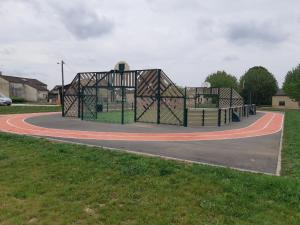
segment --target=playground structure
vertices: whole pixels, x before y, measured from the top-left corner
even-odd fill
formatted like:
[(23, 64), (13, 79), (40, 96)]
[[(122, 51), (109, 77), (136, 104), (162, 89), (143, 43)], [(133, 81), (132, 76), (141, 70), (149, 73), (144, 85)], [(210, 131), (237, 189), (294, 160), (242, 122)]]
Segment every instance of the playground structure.
[(219, 126), (243, 119), (242, 118), (256, 113), (255, 105), (245, 105), (241, 96), (233, 88), (218, 88), (190, 87), (182, 88), (173, 83), (169, 77), (160, 69), (138, 70), (124, 70), (124, 66), (118, 69), (104, 72), (94, 72), (78, 73), (75, 77), (71, 84), (64, 88), (62, 107), (62, 115), (66, 117), (77, 117), (83, 120), (97, 120), (102, 122), (119, 123), (142, 122), (146, 123), (169, 124), (183, 126)]

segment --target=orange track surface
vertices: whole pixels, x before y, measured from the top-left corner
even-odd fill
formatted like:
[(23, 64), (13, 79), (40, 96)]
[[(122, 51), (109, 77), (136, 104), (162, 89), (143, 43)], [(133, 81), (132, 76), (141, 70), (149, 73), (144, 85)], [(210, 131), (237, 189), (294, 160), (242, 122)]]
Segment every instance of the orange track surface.
[(150, 133), (137, 133), (115, 132), (102, 132), (86, 131), (72, 130), (56, 129), (40, 127), (25, 122), (25, 119), (42, 115), (49, 115), (54, 113), (42, 113), (26, 114), (6, 115), (0, 116), (0, 131), (19, 134), (50, 137), (61, 138), (81, 139), (104, 140), (138, 141), (191, 141), (214, 140), (237, 139), (261, 136), (273, 134), (279, 132), (282, 128), (284, 115), (280, 113), (270, 112), (266, 112), (262, 117), (248, 127), (222, 131), (199, 132), (181, 133)]

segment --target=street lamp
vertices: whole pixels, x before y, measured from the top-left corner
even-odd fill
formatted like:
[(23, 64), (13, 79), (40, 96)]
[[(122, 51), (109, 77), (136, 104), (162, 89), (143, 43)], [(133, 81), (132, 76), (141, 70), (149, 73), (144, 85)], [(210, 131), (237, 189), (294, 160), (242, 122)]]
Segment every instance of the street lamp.
[(56, 63), (61, 65), (61, 76), (62, 80), (61, 95), (61, 100), (62, 114), (63, 118), (64, 116), (64, 65), (65, 63), (62, 59), (61, 62), (58, 62)]

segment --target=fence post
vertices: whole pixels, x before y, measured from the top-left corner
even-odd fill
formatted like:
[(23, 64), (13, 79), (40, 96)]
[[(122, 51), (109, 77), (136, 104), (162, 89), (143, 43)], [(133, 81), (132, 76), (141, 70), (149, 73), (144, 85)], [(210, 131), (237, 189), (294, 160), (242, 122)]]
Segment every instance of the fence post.
[(225, 114), (225, 118), (224, 122), (226, 125), (227, 121), (227, 110), (226, 108), (224, 112)]
[(97, 108), (98, 102), (98, 75), (96, 72), (96, 101), (95, 108), (96, 116), (96, 120), (98, 117), (98, 112)]
[(124, 124), (124, 98), (125, 100), (124, 95), (125, 95), (124, 82), (124, 73), (122, 70), (120, 74), (121, 76), (121, 83), (122, 99), (122, 106), (121, 119), (121, 123)]
[(135, 85), (134, 96), (134, 122), (136, 122), (137, 116), (137, 71), (135, 71), (135, 79), (134, 77), (135, 81)]
[(221, 109), (218, 109), (218, 126), (221, 126)]
[(81, 88), (81, 81), (80, 77), (81, 77), (79, 73), (77, 74), (78, 78), (78, 118), (82, 117), (81, 116), (81, 112), (82, 114), (81, 110), (81, 106), (82, 102), (80, 101), (82, 101)]
[(161, 98), (160, 93), (161, 95), (160, 91), (161, 81), (161, 71), (159, 68), (157, 71), (157, 78), (158, 82), (157, 87), (157, 124), (160, 124), (160, 104)]
[(184, 127), (187, 127), (188, 125), (188, 108), (185, 108), (184, 111)]
[[(81, 120), (83, 120), (84, 116), (84, 111), (83, 113), (84, 109), (83, 104), (84, 106), (83, 101), (83, 95), (79, 95), (81, 96), (81, 102), (82, 100), (80, 107), (81, 105), (81, 113), (80, 117), (81, 115)], [(81, 88), (81, 93), (85, 92), (84, 91), (84, 87)]]
[(188, 110), (186, 106), (186, 101), (187, 89), (185, 86), (184, 95), (184, 127), (187, 127), (187, 122)]

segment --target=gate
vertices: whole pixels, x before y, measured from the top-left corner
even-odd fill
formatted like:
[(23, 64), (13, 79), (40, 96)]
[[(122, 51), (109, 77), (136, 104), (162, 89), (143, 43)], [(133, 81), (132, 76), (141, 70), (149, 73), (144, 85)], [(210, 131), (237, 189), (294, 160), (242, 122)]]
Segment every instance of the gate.
[(152, 123), (163, 124), (184, 125), (184, 95), (180, 89), (174, 84), (162, 70), (158, 69), (159, 70), (148, 70), (138, 71), (136, 83), (135, 103), (135, 122), (145, 122)]
[(81, 90), (82, 95), (80, 104), (81, 106), (81, 119), (86, 120), (96, 120), (97, 118), (97, 90), (95, 87), (85, 86), (86, 87), (82, 87), (82, 92)]

